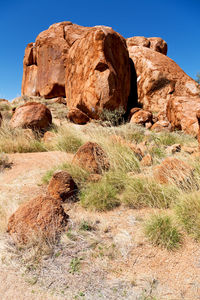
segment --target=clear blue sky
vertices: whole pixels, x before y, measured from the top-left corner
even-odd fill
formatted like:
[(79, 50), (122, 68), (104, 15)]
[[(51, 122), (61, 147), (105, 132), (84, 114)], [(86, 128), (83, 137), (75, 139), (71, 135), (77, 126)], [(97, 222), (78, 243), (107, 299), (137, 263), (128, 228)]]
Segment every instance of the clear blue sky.
[(168, 56), (177, 62), (187, 74), (194, 78), (200, 70), (200, 0), (119, 0), (100, 0), (102, 1), (90, 0), (86, 1), (82, 0), (36, 0), (32, 1), (26, 0), (0, 0), (0, 37), (1, 41), (0, 48), (0, 98), (11, 99), (21, 94), (21, 85), (23, 69), (23, 57), (25, 48), (28, 43), (33, 42), (39, 33), (47, 28), (54, 23), (64, 21), (71, 21), (74, 23), (85, 26), (104, 25), (110, 26), (125, 37), (138, 36), (158, 36), (164, 38), (168, 44)]

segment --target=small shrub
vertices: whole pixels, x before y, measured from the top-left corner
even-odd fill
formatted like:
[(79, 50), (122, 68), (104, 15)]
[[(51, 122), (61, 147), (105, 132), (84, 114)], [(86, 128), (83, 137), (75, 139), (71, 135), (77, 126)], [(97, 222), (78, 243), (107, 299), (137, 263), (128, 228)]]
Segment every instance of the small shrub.
[(86, 231), (92, 231), (93, 230), (93, 226), (90, 225), (88, 221), (83, 220), (80, 225), (79, 228), (79, 230)]
[(158, 246), (165, 248), (168, 250), (172, 250), (175, 249), (179, 247), (181, 243), (181, 234), (178, 230), (177, 227), (172, 224), (172, 219), (168, 216), (163, 215), (163, 216), (158, 215), (154, 215), (146, 222), (145, 227), (145, 234), (152, 244)]
[(127, 181), (125, 189), (121, 197), (121, 201), (130, 207), (135, 208), (149, 207), (160, 208), (168, 208), (171, 204), (177, 197), (178, 193), (178, 189), (173, 186), (163, 185), (159, 184), (152, 180), (145, 178), (132, 178)]
[(200, 241), (200, 196), (199, 192), (193, 192), (192, 194), (188, 194), (182, 195), (181, 196), (179, 200), (174, 207), (175, 212), (178, 219), (181, 224), (188, 234), (192, 236), (196, 240)]
[(100, 120), (102, 121), (103, 125), (110, 126), (118, 126), (126, 121), (124, 119), (125, 111), (121, 106), (120, 108), (113, 110), (104, 109), (101, 113), (100, 116)]
[(81, 191), (80, 196), (80, 200), (83, 207), (99, 211), (104, 211), (112, 209), (120, 204), (119, 200), (117, 198), (117, 189), (109, 183), (101, 180), (100, 182), (94, 183), (90, 183)]
[(81, 258), (79, 258), (75, 257), (74, 259), (73, 257), (70, 263), (70, 268), (69, 273), (75, 274), (73, 273), (79, 272), (81, 263)]

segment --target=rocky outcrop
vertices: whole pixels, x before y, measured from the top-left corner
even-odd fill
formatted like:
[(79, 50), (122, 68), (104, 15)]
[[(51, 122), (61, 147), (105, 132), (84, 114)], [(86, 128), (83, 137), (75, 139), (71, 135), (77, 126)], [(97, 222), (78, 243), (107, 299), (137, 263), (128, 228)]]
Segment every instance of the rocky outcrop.
[(109, 169), (110, 165), (108, 158), (105, 152), (104, 151), (97, 143), (87, 142), (87, 143), (80, 147), (76, 153), (73, 160), (73, 163), (78, 165), (82, 168), (86, 170), (91, 173), (98, 174), (102, 174), (103, 171), (107, 171)]
[(49, 183), (48, 188), (48, 193), (51, 197), (59, 200), (63, 202), (76, 200), (76, 195), (78, 191), (78, 187), (69, 173), (65, 171), (58, 171), (54, 173), (52, 178)]
[(31, 200), (20, 206), (16, 212), (9, 218), (8, 227), (7, 231), (14, 239), (20, 243), (27, 243), (35, 240), (39, 238), (51, 239), (55, 240), (56, 237), (60, 234), (63, 229), (67, 224), (68, 216), (64, 211), (59, 200), (54, 199), (49, 196), (39, 196)]
[(84, 27), (68, 22), (62, 22), (52, 25), (46, 30), (40, 33), (36, 39), (35, 43), (30, 43), (25, 50), (24, 63), (23, 61), (24, 68), (22, 84), (22, 95), (35, 96), (42, 96), (46, 98), (61, 97), (67, 96), (67, 104), (70, 109), (78, 108), (90, 117), (97, 117), (99, 112), (104, 108), (113, 109), (122, 107), (126, 109), (130, 88), (130, 72), (129, 57), (126, 45), (125, 39), (110, 28), (105, 26), (88, 27)]
[(172, 130), (181, 130), (185, 132), (186, 133), (191, 134), (195, 136), (198, 134), (199, 128), (199, 127), (196, 116), (197, 111), (200, 109), (200, 98), (186, 97), (174, 97), (169, 100), (169, 101), (167, 105), (167, 117), (172, 126)]
[(29, 102), (17, 108), (14, 113), (10, 121), (10, 126), (14, 128), (20, 127), (23, 128), (29, 128), (35, 130), (43, 130), (47, 129), (52, 122), (52, 118), (50, 110), (43, 104), (34, 102)]
[(78, 39), (69, 50), (66, 62), (66, 94), (67, 104), (70, 109), (77, 108), (84, 112), (91, 118), (98, 118), (100, 112), (104, 109), (114, 110), (122, 107), (126, 110), (130, 88), (130, 72), (129, 57), (126, 45), (125, 39), (109, 27), (97, 26), (86, 33), (83, 39)]
[(128, 47), (135, 46), (140, 46), (150, 48), (155, 51), (159, 52), (165, 55), (167, 55), (167, 43), (162, 39), (158, 37), (152, 37), (148, 38), (141, 36), (133, 36), (135, 37), (128, 38), (126, 39), (127, 45)]
[(199, 92), (196, 85), (196, 82), (187, 75), (185, 73), (175, 62), (168, 57), (145, 47), (137, 46), (129, 46), (128, 48), (130, 57), (133, 60), (137, 75), (138, 98), (138, 102), (143, 106), (143, 109), (148, 110), (152, 112), (162, 112), (166, 117), (166, 106), (168, 101), (172, 98), (179, 96), (193, 97), (197, 97)]

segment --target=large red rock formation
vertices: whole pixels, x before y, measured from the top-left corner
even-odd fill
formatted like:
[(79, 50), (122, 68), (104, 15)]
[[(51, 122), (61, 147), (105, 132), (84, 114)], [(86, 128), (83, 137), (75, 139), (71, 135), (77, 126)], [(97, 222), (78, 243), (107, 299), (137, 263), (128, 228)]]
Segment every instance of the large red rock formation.
[(65, 96), (65, 60), (67, 52), (76, 39), (81, 38), (88, 29), (87, 27), (79, 26), (70, 22), (62, 22), (51, 25), (47, 30), (40, 33), (36, 39), (35, 43), (28, 44), (25, 53), (23, 65), (24, 65), (24, 70), (22, 84), (22, 95), (35, 96), (43, 96), (46, 98), (61, 97)]
[(109, 27), (97, 26), (88, 31), (82, 39), (78, 39), (69, 50), (66, 62), (66, 94), (67, 104), (69, 108), (78, 108), (92, 118), (97, 118), (99, 114), (104, 108), (114, 110), (122, 107), (126, 110), (130, 88), (130, 72), (129, 57), (126, 45), (125, 39)]
[(169, 100), (169, 101), (167, 105), (167, 117), (172, 126), (172, 130), (182, 130), (188, 134), (197, 135), (199, 130), (199, 127), (196, 116), (197, 111), (200, 109), (200, 98), (184, 97), (174, 97)]
[(137, 46), (128, 47), (130, 57), (133, 60), (137, 75), (138, 101), (142, 104), (144, 109), (153, 112), (157, 112), (166, 111), (166, 106), (168, 101), (173, 97), (177, 96), (196, 97), (199, 92), (196, 85), (196, 82), (187, 75), (173, 60), (166, 56), (151, 49), (145, 47)]
[(17, 108), (14, 113), (10, 121), (10, 123), (11, 127), (15, 128), (19, 127), (24, 128), (30, 128), (34, 130), (43, 130), (47, 129), (52, 122), (52, 116), (50, 110), (43, 104), (35, 102), (29, 102)]
[(38, 35), (35, 42), (28, 45), (25, 51), (24, 62), (24, 68), (22, 84), (22, 95), (35, 96), (42, 96), (46, 98), (61, 97), (67, 95), (67, 103), (70, 108), (78, 108), (84, 112), (88, 112), (89, 116), (98, 115), (98, 111), (105, 107), (111, 109), (115, 109), (121, 106), (126, 107), (130, 90), (130, 74), (129, 57), (126, 45), (125, 39), (115, 32), (110, 28), (103, 26), (97, 26), (92, 28), (79, 26), (70, 22), (62, 22), (53, 25)]

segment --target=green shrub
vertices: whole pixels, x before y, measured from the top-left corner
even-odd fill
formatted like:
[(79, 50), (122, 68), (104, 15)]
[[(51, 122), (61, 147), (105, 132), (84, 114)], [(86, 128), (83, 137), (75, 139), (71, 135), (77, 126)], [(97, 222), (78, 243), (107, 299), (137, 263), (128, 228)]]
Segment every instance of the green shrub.
[(145, 227), (145, 234), (149, 240), (153, 245), (159, 246), (167, 249), (168, 250), (172, 250), (179, 247), (181, 244), (181, 234), (178, 230), (176, 226), (174, 226), (170, 217), (169, 216), (161, 215), (154, 215), (146, 222)]
[(190, 194), (181, 195), (180, 199), (179, 200), (174, 207), (175, 212), (178, 219), (181, 224), (188, 234), (192, 236), (196, 240), (200, 241), (200, 193), (198, 192), (194, 192)]
[(80, 193), (80, 200), (83, 207), (88, 208), (92, 210), (103, 211), (109, 210), (119, 205), (120, 203), (118, 199), (117, 198), (117, 190), (114, 186), (107, 182), (107, 183), (103, 180), (100, 181), (96, 183), (89, 183)]
[(53, 140), (53, 144), (55, 144), (55, 148), (56, 150), (65, 151), (71, 153), (75, 153), (79, 148), (79, 147), (83, 145), (83, 142), (81, 138), (80, 137), (80, 132), (79, 134), (72, 128), (65, 126), (66, 127), (61, 127)]
[(100, 117), (101, 123), (107, 126), (118, 126), (126, 121), (124, 119), (125, 110), (121, 107), (120, 108), (113, 110), (105, 109), (101, 112)]
[(149, 207), (160, 208), (168, 208), (171, 204), (177, 198), (178, 194), (178, 188), (168, 185), (162, 185), (157, 183), (153, 180), (146, 178), (132, 178), (127, 181), (125, 190), (123, 192), (121, 198), (122, 202), (130, 207), (135, 208)]

